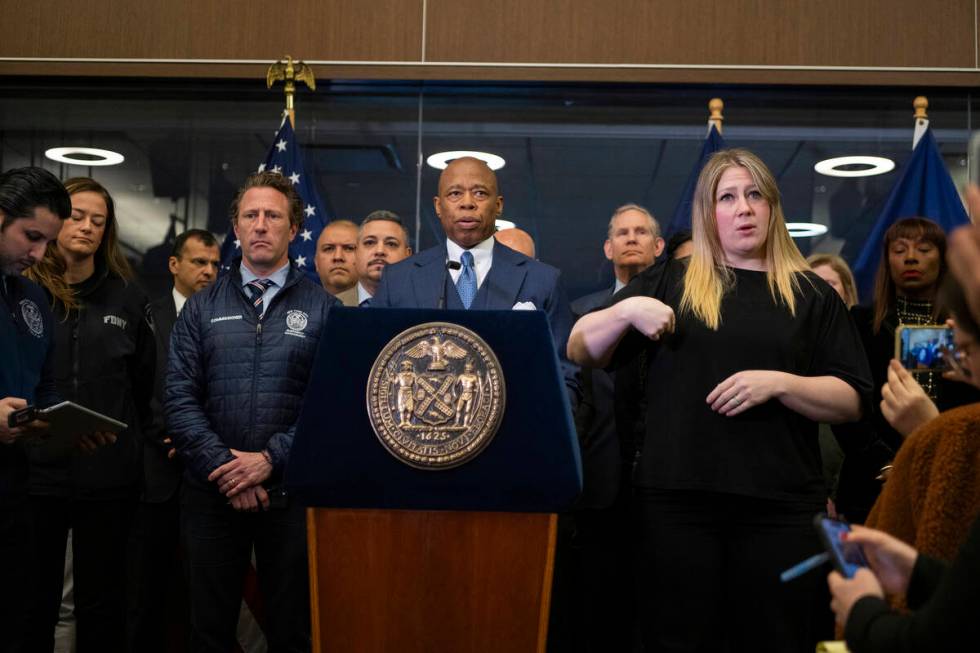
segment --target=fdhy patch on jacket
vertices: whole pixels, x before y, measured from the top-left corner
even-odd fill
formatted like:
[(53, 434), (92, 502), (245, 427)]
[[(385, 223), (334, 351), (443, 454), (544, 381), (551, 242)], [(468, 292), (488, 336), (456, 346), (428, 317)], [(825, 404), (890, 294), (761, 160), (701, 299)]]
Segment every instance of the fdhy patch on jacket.
[(285, 334), (304, 338), (306, 337), (304, 331), (309, 323), (309, 317), (307, 313), (300, 310), (289, 310), (286, 315), (286, 327)]
[(126, 329), (128, 322), (124, 319), (120, 317), (113, 315), (105, 315), (103, 318), (103, 323), (106, 324), (112, 325), (124, 330)]

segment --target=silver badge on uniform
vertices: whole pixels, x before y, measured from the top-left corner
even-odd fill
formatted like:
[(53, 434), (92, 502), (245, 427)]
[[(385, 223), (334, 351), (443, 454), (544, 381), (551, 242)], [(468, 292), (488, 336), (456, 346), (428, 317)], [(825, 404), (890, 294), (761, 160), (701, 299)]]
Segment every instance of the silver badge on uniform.
[(36, 303), (28, 299), (23, 299), (20, 303), (22, 317), (27, 327), (31, 334), (39, 338), (43, 336), (43, 321), (42, 314)]

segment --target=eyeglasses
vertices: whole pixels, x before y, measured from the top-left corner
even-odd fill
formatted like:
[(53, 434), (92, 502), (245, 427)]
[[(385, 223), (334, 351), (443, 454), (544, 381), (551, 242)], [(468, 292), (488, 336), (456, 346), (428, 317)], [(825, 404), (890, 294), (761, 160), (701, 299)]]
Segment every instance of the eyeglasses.
[(942, 347), (942, 357), (948, 368), (953, 373), (965, 378), (971, 378), (972, 374), (967, 366), (968, 358), (971, 354), (971, 346), (968, 344), (959, 346), (947, 347)]

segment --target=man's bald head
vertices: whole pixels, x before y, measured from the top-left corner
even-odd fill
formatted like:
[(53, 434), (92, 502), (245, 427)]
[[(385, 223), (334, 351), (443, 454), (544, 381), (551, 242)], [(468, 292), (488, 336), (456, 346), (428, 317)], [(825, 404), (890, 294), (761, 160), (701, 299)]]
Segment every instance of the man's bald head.
[(535, 244), (533, 238), (525, 231), (519, 228), (509, 228), (495, 232), (495, 239), (500, 243), (531, 258), (535, 258)]
[(495, 229), (495, 221), (503, 209), (503, 198), (499, 194), (496, 176), (484, 161), (471, 157), (464, 157), (452, 161), (442, 173), (439, 182), (439, 194), (434, 198), (434, 208), (448, 238), (460, 246), (468, 249), (492, 236)]

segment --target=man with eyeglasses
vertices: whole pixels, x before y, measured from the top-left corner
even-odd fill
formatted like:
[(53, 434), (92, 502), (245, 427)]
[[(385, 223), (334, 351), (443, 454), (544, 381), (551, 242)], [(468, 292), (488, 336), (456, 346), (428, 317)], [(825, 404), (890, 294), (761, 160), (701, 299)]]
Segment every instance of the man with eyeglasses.
[(176, 449), (186, 465), (182, 494), (182, 532), (186, 547), (192, 628), (191, 651), (227, 651), (233, 649), (243, 584), (254, 546), (259, 585), (267, 599), (266, 637), (271, 651), (309, 651), (310, 637), (305, 521), (303, 508), (291, 502), (282, 487), (283, 475), (322, 329), (334, 298), (310, 280), (289, 260), (289, 244), (302, 226), (302, 202), (289, 180), (274, 172), (251, 174), (231, 205), (231, 222), (243, 256), (232, 265), (231, 273), (189, 299), (174, 327), (166, 388), (166, 416)]

